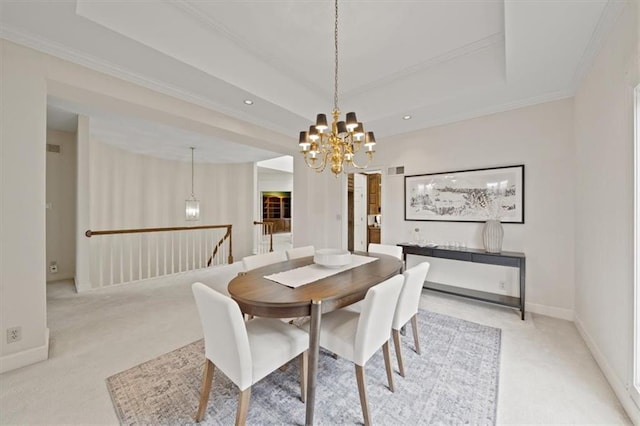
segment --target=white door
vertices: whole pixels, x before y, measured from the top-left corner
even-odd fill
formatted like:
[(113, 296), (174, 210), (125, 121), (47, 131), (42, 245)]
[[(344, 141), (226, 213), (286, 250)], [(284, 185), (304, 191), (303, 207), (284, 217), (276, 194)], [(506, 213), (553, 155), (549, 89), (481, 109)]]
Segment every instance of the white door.
[(355, 251), (367, 251), (367, 180), (365, 175), (361, 174), (354, 174), (354, 238), (353, 242)]

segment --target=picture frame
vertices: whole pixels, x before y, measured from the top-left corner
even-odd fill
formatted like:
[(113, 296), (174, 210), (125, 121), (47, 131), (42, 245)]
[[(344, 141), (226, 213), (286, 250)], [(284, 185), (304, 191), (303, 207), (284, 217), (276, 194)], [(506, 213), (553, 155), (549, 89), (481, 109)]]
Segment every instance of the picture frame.
[(404, 176), (405, 202), (404, 221), (484, 222), (490, 219), (498, 219), (503, 223), (525, 224), (524, 207), (524, 165), (508, 166)]

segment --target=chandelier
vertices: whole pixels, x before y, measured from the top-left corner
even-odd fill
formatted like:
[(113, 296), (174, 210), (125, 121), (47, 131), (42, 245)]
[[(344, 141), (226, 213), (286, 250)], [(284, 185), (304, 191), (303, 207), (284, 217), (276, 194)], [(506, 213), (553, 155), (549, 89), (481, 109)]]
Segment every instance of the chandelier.
[[(334, 106), (331, 114), (332, 118), (331, 128), (327, 125), (327, 116), (321, 113), (317, 115), (316, 124), (310, 126), (308, 131), (301, 131), (299, 137), (299, 146), (307, 166), (317, 172), (322, 172), (329, 163), (331, 171), (336, 177), (349, 166), (359, 169), (364, 169), (369, 165), (372, 159), (376, 142), (373, 132), (365, 132), (362, 123), (357, 120), (355, 112), (348, 112), (344, 121), (340, 121), (340, 111), (338, 107), (338, 0), (335, 0), (334, 44), (335, 50), (334, 87)], [(358, 165), (353, 158), (363, 147), (367, 157), (366, 165)]]
[(190, 147), (191, 151), (191, 197), (185, 201), (185, 219), (188, 221), (195, 221), (199, 220), (200, 211), (199, 200), (196, 199), (194, 193), (194, 147)]

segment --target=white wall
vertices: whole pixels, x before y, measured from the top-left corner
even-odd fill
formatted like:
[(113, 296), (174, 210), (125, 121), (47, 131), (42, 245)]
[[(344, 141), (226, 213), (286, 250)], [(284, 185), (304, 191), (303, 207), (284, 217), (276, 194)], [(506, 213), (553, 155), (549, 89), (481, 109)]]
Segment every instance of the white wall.
[(294, 174), (292, 210), (292, 234), (294, 247), (309, 245), (313, 245), (317, 248), (347, 248), (346, 231), (347, 218), (342, 219), (342, 212), (346, 210), (346, 175), (335, 176), (327, 169), (322, 173), (316, 173), (308, 168), (300, 154), (295, 154), (294, 159)]
[[(571, 98), (496, 114), (378, 141), (376, 157), (386, 159), (388, 166), (405, 166), (405, 175), (441, 172), (521, 164), (525, 164), (525, 224), (503, 224), (505, 233), (503, 250), (524, 252), (527, 256), (526, 295), (526, 310), (572, 320), (574, 296), (574, 188), (573, 103)], [(411, 229), (418, 227), (426, 238), (437, 242), (456, 241), (465, 242), (468, 247), (482, 248), (481, 223), (404, 221), (404, 176), (383, 175), (382, 210), (384, 214), (382, 230), (382, 242), (392, 244), (411, 240)], [(505, 294), (518, 294), (517, 271), (513, 269), (436, 259), (432, 259), (430, 280), (484, 290), (499, 292), (499, 281), (506, 281)], [(418, 260), (413, 258), (409, 264)]]
[(575, 96), (575, 123), (577, 184), (576, 200), (576, 324), (615, 391), (634, 421), (640, 423), (638, 409), (631, 401), (625, 387), (629, 385), (632, 377), (633, 301), (633, 90), (640, 82), (638, 66), (638, 4), (634, 1), (628, 3)]
[[(147, 120), (155, 121), (211, 136), (230, 139), (283, 154), (290, 154), (293, 148), (289, 137), (233, 118), (221, 113), (162, 94), (146, 88), (0, 39), (1, 141), (0, 194), (2, 205), (0, 224), (0, 336), (5, 336), (6, 327), (22, 326), (22, 340), (7, 346), (5, 338), (0, 339), (0, 371), (9, 370), (47, 358), (48, 332), (46, 325), (45, 174), (46, 112), (47, 95)], [(85, 220), (86, 198), (79, 192), (77, 218), (80, 227)], [(75, 269), (78, 288), (91, 284), (82, 281), (85, 271)], [(234, 207), (238, 212), (246, 206), (238, 200)], [(75, 241), (79, 258), (83, 239)], [(242, 256), (242, 246), (234, 254)], [(82, 139), (79, 120), (79, 144)], [(78, 178), (80, 187), (85, 183)], [(251, 206), (245, 210), (253, 211)]]
[(194, 163), (194, 192), (200, 203), (200, 219), (197, 223), (185, 221), (185, 200), (191, 195), (191, 162), (185, 162), (164, 160), (128, 152), (99, 141), (92, 139), (90, 153), (90, 170), (91, 216), (90, 225), (92, 230), (229, 224), (233, 224), (233, 258), (240, 259), (252, 252), (253, 214), (253, 163), (227, 164), (216, 164)]
[(52, 281), (64, 279), (72, 279), (75, 275), (75, 267), (76, 197), (76, 134), (63, 131), (47, 130), (47, 143), (60, 146), (60, 153), (46, 152), (46, 199), (47, 203), (46, 218), (46, 260), (47, 266), (56, 261), (58, 268), (58, 273), (50, 273), (47, 267), (47, 281)]
[[(48, 332), (46, 327), (45, 278), (45, 163), (46, 113), (46, 84), (41, 72), (44, 67), (41, 55), (27, 49), (18, 48), (9, 43), (1, 42), (0, 47), (0, 108), (1, 112), (0, 135), (0, 194), (1, 206), (0, 229), (0, 372), (48, 358)], [(7, 327), (22, 327), (22, 341), (7, 344), (5, 339)]]
[(269, 170), (265, 172), (262, 168), (258, 167), (257, 169), (258, 191), (259, 193), (264, 192), (292, 192), (293, 188), (293, 173), (284, 172), (280, 172)]
[(76, 135), (76, 155), (77, 159), (76, 168), (77, 189), (76, 194), (76, 262), (74, 282), (77, 291), (83, 291), (92, 288), (90, 267), (91, 251), (90, 239), (85, 236), (85, 230), (91, 229), (90, 214), (91, 197), (90, 182), (90, 149), (91, 141), (89, 132), (90, 130), (90, 117), (83, 115), (79, 115), (78, 119)]

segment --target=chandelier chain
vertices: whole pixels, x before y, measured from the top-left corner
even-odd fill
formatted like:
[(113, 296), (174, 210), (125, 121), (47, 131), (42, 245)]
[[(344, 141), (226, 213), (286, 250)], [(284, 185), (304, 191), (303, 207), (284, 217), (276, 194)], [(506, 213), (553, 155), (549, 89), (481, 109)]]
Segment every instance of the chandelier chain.
[(335, 12), (334, 35), (335, 59), (334, 87), (334, 110), (338, 110), (338, 0), (335, 0)]

